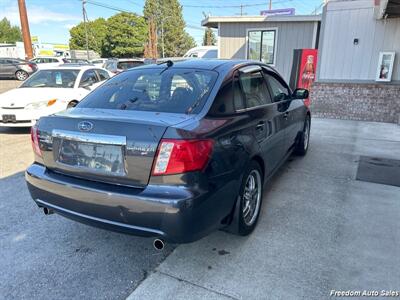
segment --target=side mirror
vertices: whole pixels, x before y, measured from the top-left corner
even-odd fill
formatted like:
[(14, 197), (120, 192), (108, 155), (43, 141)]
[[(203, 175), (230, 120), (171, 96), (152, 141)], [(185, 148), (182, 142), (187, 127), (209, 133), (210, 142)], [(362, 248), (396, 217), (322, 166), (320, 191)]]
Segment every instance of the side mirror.
[(307, 89), (299, 88), (297, 89), (293, 92), (293, 95), (292, 95), (294, 99), (308, 99), (309, 97), (309, 91)]

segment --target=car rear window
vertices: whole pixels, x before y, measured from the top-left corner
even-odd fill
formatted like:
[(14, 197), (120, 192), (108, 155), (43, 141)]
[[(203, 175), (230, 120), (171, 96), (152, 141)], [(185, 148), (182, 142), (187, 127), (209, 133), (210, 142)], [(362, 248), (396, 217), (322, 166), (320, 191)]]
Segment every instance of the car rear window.
[(134, 70), (122, 73), (110, 79), (87, 96), (78, 105), (79, 108), (88, 108), (111, 109), (162, 112), (179, 113), (197, 113), (202, 107), (206, 98), (214, 85), (218, 73), (213, 71), (189, 69), (158, 69), (146, 69)]

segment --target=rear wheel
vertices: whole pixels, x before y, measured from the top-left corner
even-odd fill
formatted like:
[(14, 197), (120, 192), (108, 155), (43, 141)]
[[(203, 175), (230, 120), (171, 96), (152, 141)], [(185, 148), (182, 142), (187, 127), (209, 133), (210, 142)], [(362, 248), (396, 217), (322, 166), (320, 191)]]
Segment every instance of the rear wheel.
[(27, 79), (29, 76), (29, 75), (26, 71), (22, 70), (18, 70), (18, 72), (17, 70), (15, 74), (16, 78), (20, 81), (23, 81)]
[(251, 161), (243, 177), (242, 184), (240, 189), (239, 198), (239, 211), (237, 231), (236, 234), (243, 235), (247, 235), (251, 233), (256, 226), (259, 216), (261, 208), (263, 188), (263, 180), (262, 171), (259, 164), (255, 161)]
[(297, 155), (304, 156), (307, 152), (309, 146), (310, 130), (310, 117), (307, 115), (304, 125), (303, 130), (300, 135), (299, 138), (298, 142), (295, 148), (295, 152)]

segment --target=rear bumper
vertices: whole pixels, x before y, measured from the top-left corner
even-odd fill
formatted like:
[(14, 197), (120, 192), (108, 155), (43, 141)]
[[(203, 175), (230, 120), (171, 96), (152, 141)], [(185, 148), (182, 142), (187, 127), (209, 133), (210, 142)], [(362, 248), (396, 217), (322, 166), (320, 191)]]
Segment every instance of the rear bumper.
[(223, 187), (212, 191), (198, 190), (180, 186), (154, 185), (149, 185), (144, 189), (137, 189), (87, 181), (55, 173), (38, 164), (33, 164), (27, 170), (25, 175), (29, 190), (32, 197), (39, 207), (47, 207), (64, 216), (83, 223), (107, 229), (140, 236), (159, 237), (173, 243), (185, 243), (197, 240), (222, 226), (221, 222), (231, 212), (234, 200), (233, 194), (234, 188), (229, 183)]
[[(52, 107), (44, 109), (34, 109), (30, 110), (24, 109), (20, 109), (0, 108), (0, 127), (32, 127), (36, 122), (39, 118), (53, 114), (63, 110), (66, 108), (66, 104), (60, 101), (60, 104), (56, 104), (54, 108)], [(11, 115), (15, 116), (15, 122), (10, 121), (8, 122), (3, 122), (3, 115)]]

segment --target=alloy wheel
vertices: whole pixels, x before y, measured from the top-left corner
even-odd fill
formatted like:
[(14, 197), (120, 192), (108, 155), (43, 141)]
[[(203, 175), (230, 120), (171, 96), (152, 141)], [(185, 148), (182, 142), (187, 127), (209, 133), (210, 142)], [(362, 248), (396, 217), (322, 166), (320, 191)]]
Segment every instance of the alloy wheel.
[(17, 71), (16, 74), (17, 79), (21, 81), (23, 81), (27, 79), (28, 78), (28, 74), (24, 71)]
[(258, 170), (252, 170), (248, 176), (246, 182), (243, 194), (243, 200), (242, 198), (243, 204), (242, 213), (244, 221), (247, 226), (251, 226), (257, 218), (260, 209), (261, 197), (262, 197), (261, 192), (262, 191), (261, 184), (261, 176)]
[(310, 127), (309, 120), (307, 117), (304, 130), (304, 144), (303, 142), (304, 146), (304, 150), (307, 150), (309, 143)]

